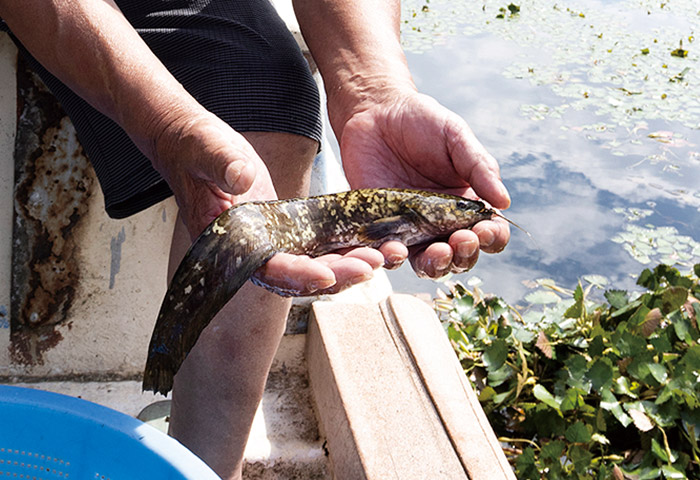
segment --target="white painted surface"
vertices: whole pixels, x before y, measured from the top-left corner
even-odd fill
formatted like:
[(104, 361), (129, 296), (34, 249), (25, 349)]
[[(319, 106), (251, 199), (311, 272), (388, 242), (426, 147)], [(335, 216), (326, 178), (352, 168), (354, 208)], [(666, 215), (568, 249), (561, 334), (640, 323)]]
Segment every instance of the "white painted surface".
[(7, 355), (9, 339), (9, 314), (10, 302), (12, 237), (14, 166), (13, 158), (16, 121), (16, 49), (7, 34), (0, 33), (0, 365), (5, 365), (8, 361)]

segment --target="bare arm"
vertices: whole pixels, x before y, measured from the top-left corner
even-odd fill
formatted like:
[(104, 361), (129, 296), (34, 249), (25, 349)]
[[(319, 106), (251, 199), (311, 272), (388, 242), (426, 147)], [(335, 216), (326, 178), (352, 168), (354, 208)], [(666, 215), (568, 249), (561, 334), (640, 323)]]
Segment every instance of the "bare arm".
[[(45, 67), (97, 109), (119, 123), (127, 132), (138, 137), (134, 139), (147, 156), (153, 156), (154, 144), (147, 134), (155, 130), (173, 114), (187, 108), (193, 108), (192, 100), (147, 47), (123, 16), (116, 5), (108, 0), (67, 1), (23, 0), (23, 8), (17, 8), (13, 0), (0, 0), (0, 14), (27, 48)], [(153, 84), (162, 84), (168, 96), (153, 88)]]
[(394, 89), (416, 91), (400, 44), (399, 29), (400, 15), (399, 2), (395, 0), (294, 0), (295, 9), (304, 36), (324, 79), (332, 122), (337, 135), (352, 114), (367, 103), (378, 102), (380, 96)]
[[(178, 178), (168, 149), (187, 138), (186, 126), (198, 122), (232, 150), (232, 155), (219, 155), (218, 161), (202, 162), (194, 176), (203, 177), (230, 193), (243, 193), (251, 186), (256, 170), (230, 161), (236, 157), (247, 160), (256, 157), (254, 151), (229, 128), (194, 100), (151, 51), (111, 0), (22, 0), (20, 7), (15, 0), (0, 0), (0, 15), (28, 50), (52, 73), (94, 107), (118, 123), (167, 180), (181, 201), (190, 194), (183, 178)], [(207, 222), (194, 220), (201, 212), (193, 212), (187, 220), (193, 230), (201, 230)], [(198, 143), (198, 139), (189, 139), (191, 143)], [(196, 166), (183, 166), (190, 169)]]
[[(478, 141), (464, 120), (432, 99), (416, 92), (400, 43), (399, 29), (400, 19), (399, 2), (395, 0), (294, 0), (295, 9), (305, 38), (324, 78), (328, 99), (329, 118), (340, 144), (345, 172), (352, 187), (407, 187), (441, 191), (467, 196), (479, 196), (498, 208), (507, 208), (511, 201), (501, 179), (497, 162)], [(434, 243), (411, 257), (414, 269), (420, 274), (436, 278), (450, 271), (461, 271), (471, 268), (477, 260), (479, 248), (488, 252), (502, 251), (510, 238), (507, 224), (498, 220), (479, 223), (472, 231), (459, 231), (451, 236), (448, 243)]]

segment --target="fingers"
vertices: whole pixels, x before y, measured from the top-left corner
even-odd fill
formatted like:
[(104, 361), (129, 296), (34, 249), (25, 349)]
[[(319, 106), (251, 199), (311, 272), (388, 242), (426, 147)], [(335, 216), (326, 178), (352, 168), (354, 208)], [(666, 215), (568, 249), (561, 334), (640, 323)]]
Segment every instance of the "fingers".
[[(396, 241), (390, 241), (382, 245), (379, 249), (366, 248), (356, 248), (343, 253), (333, 253), (314, 258), (283, 253), (277, 254), (254, 274), (254, 282), (281, 295), (303, 296), (315, 294), (328, 294), (335, 293), (372, 278), (374, 270), (380, 267), (396, 268), (408, 257), (409, 251), (406, 246)], [(499, 218), (490, 221), (479, 222), (472, 230), (461, 230), (454, 232), (446, 242), (438, 242), (411, 250), (411, 264), (420, 277), (438, 278), (450, 272), (459, 273), (471, 269), (477, 262), (480, 249), (490, 253), (495, 253), (504, 249), (510, 238), (508, 223)]]
[(408, 250), (406, 246), (400, 242), (396, 241), (390, 241), (384, 243), (379, 249), (384, 258), (384, 268), (391, 270), (398, 268), (406, 259), (408, 256)]
[(477, 262), (480, 250), (490, 253), (497, 253), (504, 249), (510, 238), (509, 225), (503, 220), (498, 218), (491, 221), (480, 222), (470, 230), (460, 230), (453, 233), (447, 242), (432, 243), (426, 247), (412, 251), (411, 264), (418, 276), (436, 279), (449, 273), (460, 273), (470, 270)]
[(316, 294), (336, 293), (358, 283), (372, 279), (373, 271), (384, 264), (384, 257), (379, 251), (369, 248), (357, 248), (342, 255), (337, 253), (324, 255), (316, 258), (282, 253), (277, 254), (263, 267), (258, 270), (254, 276), (257, 283), (274, 292), (286, 295), (301, 296)]
[(472, 228), (472, 232), (478, 236), (479, 240), (480, 249), (488, 253), (497, 253), (502, 251), (506, 246), (510, 239), (510, 229), (508, 224), (503, 218), (495, 218), (492, 220), (478, 223)]

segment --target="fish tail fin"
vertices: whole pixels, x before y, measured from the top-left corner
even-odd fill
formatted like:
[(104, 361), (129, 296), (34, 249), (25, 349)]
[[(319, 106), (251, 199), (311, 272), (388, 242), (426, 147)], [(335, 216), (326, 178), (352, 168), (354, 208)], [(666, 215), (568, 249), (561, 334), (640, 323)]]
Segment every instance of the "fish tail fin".
[(254, 246), (247, 245), (241, 246), (238, 242), (232, 241), (229, 235), (210, 235), (197, 239), (185, 257), (172, 280), (163, 301), (150, 342), (142, 386), (144, 391), (148, 390), (165, 394), (172, 389), (174, 377), (181, 365), (203, 331), (213, 318), (246, 282), (253, 273), (267, 262), (275, 253), (269, 244)]

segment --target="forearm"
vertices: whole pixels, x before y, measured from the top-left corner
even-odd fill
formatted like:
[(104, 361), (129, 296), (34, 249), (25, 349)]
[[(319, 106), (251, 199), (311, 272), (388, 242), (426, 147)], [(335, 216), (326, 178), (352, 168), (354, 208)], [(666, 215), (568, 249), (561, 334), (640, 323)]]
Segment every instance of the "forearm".
[(0, 0), (0, 15), (27, 49), (52, 73), (97, 109), (121, 125), (143, 152), (153, 160), (155, 153), (155, 138), (166, 123), (184, 110), (199, 107), (154, 55), (111, 0), (22, 0), (19, 7), (17, 0)]
[(364, 104), (378, 100), (386, 92), (401, 89), (415, 90), (400, 43), (399, 31), (400, 15), (399, 1), (394, 0), (294, 0), (295, 11), (304, 36), (323, 77), (328, 98), (331, 121), (337, 134), (354, 110), (361, 109)]

